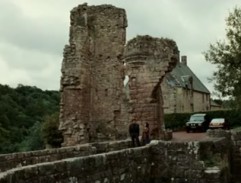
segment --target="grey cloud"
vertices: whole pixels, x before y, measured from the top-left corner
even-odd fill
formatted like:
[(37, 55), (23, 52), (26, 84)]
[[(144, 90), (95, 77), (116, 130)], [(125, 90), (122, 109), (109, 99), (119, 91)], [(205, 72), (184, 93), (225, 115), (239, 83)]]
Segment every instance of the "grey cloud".
[(20, 50), (17, 48), (9, 47), (9, 52), (13, 52), (15, 54), (7, 53), (2, 54), (1, 45), (0, 46), (0, 52), (1, 56), (0, 61), (4, 61), (4, 65), (1, 65), (0, 71), (1, 75), (0, 83), (5, 83), (8, 81), (10, 85), (15, 87), (19, 84), (34, 85), (41, 88), (50, 89), (59, 89), (60, 71), (62, 56), (58, 56), (54, 55), (40, 53), (27, 50)]
[[(154, 0), (150, 1), (144, 0), (80, 0), (74, 1), (58, 0), (60, 1), (53, 0), (43, 1), (39, 0), (31, 1), (19, 1), (1, 0), (0, 3), (1, 10), (0, 15), (0, 62), (5, 63), (4, 67), (8, 72), (12, 72), (12, 76), (5, 79), (0, 71), (0, 82), (7, 82), (11, 84), (15, 82), (21, 82), (20, 78), (25, 82), (42, 88), (59, 89), (60, 71), (62, 56), (62, 52), (64, 45), (68, 43), (69, 15), (69, 11), (74, 7), (87, 1), (89, 5), (109, 4), (126, 9), (128, 19), (127, 38), (130, 39), (137, 35), (148, 34), (155, 37), (167, 37), (176, 41), (182, 55), (184, 54), (188, 56), (188, 64), (193, 71), (204, 83), (208, 87), (212, 90), (211, 84), (207, 82), (207, 78), (212, 74), (214, 67), (205, 61), (202, 52), (207, 50), (209, 44), (224, 36), (225, 24), (224, 19), (228, 14), (228, 10), (232, 9), (236, 4), (241, 5), (240, 0), (234, 0), (230, 1), (224, 0), (174, 0), (170, 1), (166, 0)], [(22, 74), (22, 78), (18, 76)]]
[(39, 71), (43, 69), (45, 69), (46, 66), (50, 61), (55, 63), (59, 65), (61, 64), (61, 57), (58, 55), (40, 52), (35, 50), (27, 50), (7, 44), (1, 44), (0, 42), (0, 52), (2, 59), (4, 59), (9, 67), (14, 68), (27, 70), (30, 72), (34, 72)]
[(0, 15), (0, 24), (2, 25), (0, 31), (0, 35), (1, 41), (12, 45), (17, 46), (23, 49), (36, 50), (44, 52), (49, 52), (55, 54), (60, 54), (66, 41), (64, 38), (67, 37), (67, 32), (68, 27), (67, 27), (59, 20), (55, 19), (50, 16), (49, 18), (45, 19), (33, 18), (26, 16), (22, 10), (17, 6), (9, 1), (1, 1), (0, 5), (2, 8)]

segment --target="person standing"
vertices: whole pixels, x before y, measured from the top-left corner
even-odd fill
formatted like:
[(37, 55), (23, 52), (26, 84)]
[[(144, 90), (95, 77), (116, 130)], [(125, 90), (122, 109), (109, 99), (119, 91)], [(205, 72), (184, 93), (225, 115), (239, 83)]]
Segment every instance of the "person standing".
[(142, 133), (142, 144), (145, 145), (149, 143), (150, 141), (150, 134), (149, 123), (146, 122), (145, 126)]
[(139, 125), (136, 121), (136, 119), (133, 119), (131, 124), (129, 126), (129, 132), (132, 142), (132, 147), (140, 146), (139, 136), (140, 132)]

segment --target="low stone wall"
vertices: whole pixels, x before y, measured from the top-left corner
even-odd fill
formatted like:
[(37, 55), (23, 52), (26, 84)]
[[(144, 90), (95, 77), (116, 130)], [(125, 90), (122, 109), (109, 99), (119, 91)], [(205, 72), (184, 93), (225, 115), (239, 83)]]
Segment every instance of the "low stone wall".
[[(151, 147), (152, 159), (152, 168), (153, 172), (151, 174), (152, 180), (155, 180), (155, 182), (175, 183), (188, 182), (193, 183), (197, 182), (214, 183), (218, 183), (222, 180), (230, 180), (228, 169), (229, 163), (229, 156), (226, 155), (229, 154), (229, 149), (224, 147), (226, 147), (227, 143), (226, 139), (220, 138), (216, 140), (203, 141), (197, 142), (198, 141), (190, 142), (159, 142), (154, 146)], [(218, 150), (215, 149), (219, 146)]]
[(98, 153), (102, 153), (117, 150), (128, 148), (130, 146), (130, 142), (129, 140), (125, 140), (123, 141), (118, 141), (102, 142), (89, 144), (85, 144), (77, 146), (60, 148), (56, 149), (49, 149), (37, 151), (33, 151), (20, 153), (4, 154), (0, 155), (0, 172), (1, 172), (14, 168), (30, 165), (32, 165), (45, 162), (50, 162), (63, 159), (77, 157), (86, 156)]
[(239, 131), (233, 131), (232, 134), (232, 140), (233, 144), (231, 160), (231, 170), (233, 177), (232, 182), (235, 183), (241, 183), (241, 130)]
[(150, 163), (148, 162), (150, 159), (149, 146), (145, 146), (134, 149), (128, 149), (93, 155), (68, 159), (63, 160), (54, 162), (38, 164), (33, 166), (29, 166), (17, 168), (0, 174), (0, 183), (15, 182), (35, 183), (39, 182), (54, 183), (58, 182), (59, 183), (76, 183), (80, 182), (87, 183), (108, 183), (113, 182), (142, 183), (146, 183), (149, 181), (150, 169)]
[[(142, 183), (160, 182), (171, 183), (182, 183), (180, 182), (199, 183), (217, 183), (221, 182), (225, 183), (229, 181), (228, 172), (228, 148), (224, 148), (227, 144), (226, 138), (218, 138), (213, 141), (191, 142), (152, 141), (151, 144), (136, 148), (128, 148), (120, 150), (115, 150), (113, 149), (121, 147), (116, 144), (111, 146), (114, 151), (86, 156), (72, 158), (51, 162), (41, 163), (13, 169), (0, 173), (0, 183), (17, 182), (33, 183), (37, 182), (60, 183), (83, 183), (109, 183), (113, 182)], [(105, 148), (101, 150), (102, 145), (98, 144), (101, 148), (97, 148), (99, 152), (104, 151)], [(219, 157), (213, 160), (212, 157)]]
[(231, 182), (234, 183), (241, 183), (241, 176), (240, 172), (241, 168), (241, 129), (235, 129), (228, 131), (220, 129), (216, 129), (214, 130), (208, 130), (207, 132), (209, 136), (214, 138), (225, 137), (228, 141), (229, 139), (229, 144), (224, 148), (229, 149), (230, 149), (230, 166), (229, 168), (231, 176)]

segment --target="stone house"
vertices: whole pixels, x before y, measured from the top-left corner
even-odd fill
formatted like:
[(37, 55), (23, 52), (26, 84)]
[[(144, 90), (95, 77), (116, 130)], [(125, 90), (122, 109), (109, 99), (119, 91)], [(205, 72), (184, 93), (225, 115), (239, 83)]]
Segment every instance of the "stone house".
[(181, 60), (171, 72), (166, 75), (161, 85), (162, 85), (163, 100), (164, 102), (163, 106), (164, 108), (164, 113), (179, 113), (208, 111), (211, 109), (210, 104), (210, 92), (205, 86), (192, 71), (187, 64), (187, 56), (181, 56)]
[(211, 111), (215, 111), (222, 110), (224, 109), (222, 105), (219, 104), (212, 100), (211, 99), (210, 108), (211, 106)]

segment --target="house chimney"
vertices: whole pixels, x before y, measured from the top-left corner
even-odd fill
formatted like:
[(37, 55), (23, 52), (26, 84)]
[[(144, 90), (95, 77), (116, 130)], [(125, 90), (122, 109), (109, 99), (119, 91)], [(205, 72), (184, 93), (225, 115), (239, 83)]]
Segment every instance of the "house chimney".
[(183, 55), (185, 56), (181, 56), (181, 62), (183, 65), (187, 65), (187, 56)]
[(180, 51), (178, 49), (178, 63), (180, 63)]

